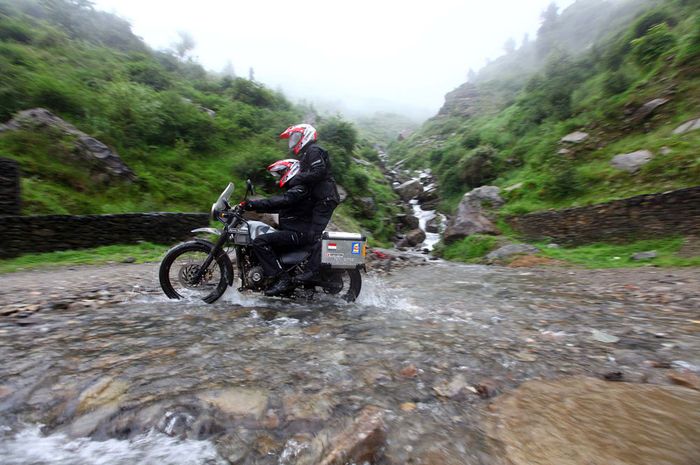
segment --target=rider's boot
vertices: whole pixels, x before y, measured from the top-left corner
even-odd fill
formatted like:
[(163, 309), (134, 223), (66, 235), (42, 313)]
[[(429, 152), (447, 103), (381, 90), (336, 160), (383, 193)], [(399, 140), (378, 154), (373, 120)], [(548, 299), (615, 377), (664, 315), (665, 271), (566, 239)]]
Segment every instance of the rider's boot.
[(312, 281), (316, 278), (316, 274), (313, 270), (308, 270), (296, 276), (295, 277), (296, 280), (302, 282), (307, 282)]
[(282, 272), (279, 276), (278, 281), (270, 288), (266, 290), (264, 294), (267, 296), (277, 296), (283, 293), (289, 289), (293, 285), (292, 281), (290, 277), (286, 272)]

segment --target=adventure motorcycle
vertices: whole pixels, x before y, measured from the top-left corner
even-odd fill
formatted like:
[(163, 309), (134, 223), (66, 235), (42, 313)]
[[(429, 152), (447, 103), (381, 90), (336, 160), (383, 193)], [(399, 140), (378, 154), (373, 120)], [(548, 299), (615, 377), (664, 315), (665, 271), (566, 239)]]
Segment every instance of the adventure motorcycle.
[[(244, 211), (239, 205), (231, 206), (228, 201), (234, 190), (234, 183), (230, 183), (211, 207), (211, 217), (223, 223), (223, 229), (209, 228), (194, 229), (192, 233), (207, 233), (219, 236), (215, 243), (199, 238), (177, 245), (168, 251), (161, 263), (159, 271), (159, 281), (164, 292), (170, 299), (180, 299), (184, 297), (199, 297), (207, 303), (214, 303), (234, 282), (233, 255), (241, 285), (237, 291), (249, 290), (263, 292), (275, 283), (275, 278), (266, 277), (253, 251), (252, 242), (259, 235), (274, 232), (274, 228), (260, 221), (246, 220), (243, 216)], [(324, 232), (320, 248), (322, 253), (321, 270), (316, 281), (301, 282), (294, 280), (294, 285), (282, 296), (292, 298), (302, 296), (310, 299), (319, 288), (325, 293), (337, 295), (343, 292), (342, 297), (349, 302), (355, 301), (361, 291), (362, 281), (360, 271), (364, 269), (364, 260), (366, 253), (366, 239), (361, 234)], [(303, 273), (313, 252), (318, 253), (319, 244), (313, 244), (303, 248), (291, 250), (287, 249), (277, 251), (281, 264), (292, 278)], [(244, 200), (255, 194), (253, 184), (248, 180)]]

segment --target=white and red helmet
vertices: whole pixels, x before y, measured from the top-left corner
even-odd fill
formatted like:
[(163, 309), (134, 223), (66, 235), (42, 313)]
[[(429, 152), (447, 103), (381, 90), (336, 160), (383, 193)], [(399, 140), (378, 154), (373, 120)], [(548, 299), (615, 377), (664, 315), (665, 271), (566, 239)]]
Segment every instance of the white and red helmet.
[(315, 128), (308, 124), (299, 124), (288, 127), (285, 131), (280, 134), (280, 139), (289, 139), (289, 147), (290, 151), (297, 155), (307, 143), (317, 140), (317, 132)]
[(283, 159), (275, 162), (268, 166), (267, 170), (276, 178), (279, 179), (279, 186), (282, 187), (298, 173), (300, 169), (300, 164), (298, 160), (294, 159)]

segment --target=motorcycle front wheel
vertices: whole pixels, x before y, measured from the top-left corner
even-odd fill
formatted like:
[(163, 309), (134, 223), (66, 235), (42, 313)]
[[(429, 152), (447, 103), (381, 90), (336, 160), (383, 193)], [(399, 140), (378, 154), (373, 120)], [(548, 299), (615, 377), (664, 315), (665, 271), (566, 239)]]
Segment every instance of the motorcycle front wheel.
[(212, 249), (213, 245), (201, 242), (192, 241), (181, 244), (175, 247), (168, 252), (161, 263), (159, 271), (159, 280), (164, 293), (171, 299), (193, 298), (200, 299), (207, 303), (212, 303), (222, 296), (228, 285), (226, 255), (222, 254), (211, 263), (198, 282), (194, 278)]

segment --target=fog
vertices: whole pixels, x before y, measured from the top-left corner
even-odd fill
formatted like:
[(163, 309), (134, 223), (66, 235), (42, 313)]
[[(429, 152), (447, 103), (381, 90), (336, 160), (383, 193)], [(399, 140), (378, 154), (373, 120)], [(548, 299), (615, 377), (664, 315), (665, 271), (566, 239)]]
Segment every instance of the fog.
[[(540, 22), (540, 14), (552, 0), (436, 0), (429, 2), (370, 1), (338, 2), (311, 0), (300, 2), (284, 2), (277, 0), (250, 2), (215, 0), (200, 0), (196, 2), (176, 2), (165, 0), (95, 0), (96, 7), (120, 15), (132, 23), (134, 32), (156, 49), (170, 48), (179, 38), (178, 31), (187, 31), (197, 43), (191, 56), (211, 71), (222, 71), (230, 62), (237, 76), (248, 77), (251, 67), (256, 80), (283, 92), (293, 100), (308, 100), (323, 108), (333, 107), (346, 113), (392, 111), (416, 118), (426, 118), (435, 114), (442, 104), (444, 94), (466, 81), (469, 68), (476, 70), (503, 53), (503, 44), (512, 37), (519, 45), (525, 33), (534, 38)], [(562, 9), (574, 0), (556, 0), (556, 4)]]

